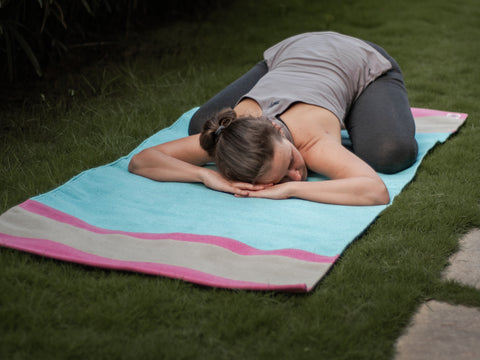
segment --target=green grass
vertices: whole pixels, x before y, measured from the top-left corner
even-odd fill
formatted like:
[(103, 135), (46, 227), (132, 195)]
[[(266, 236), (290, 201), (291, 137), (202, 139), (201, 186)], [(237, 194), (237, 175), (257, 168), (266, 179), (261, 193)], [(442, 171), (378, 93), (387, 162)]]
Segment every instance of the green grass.
[(202, 103), (260, 59), (263, 50), (284, 37), (305, 31), (332, 30), (371, 40), (385, 47), (402, 65), (412, 106), (470, 113), (467, 122), (457, 134), (427, 155), (415, 178), (359, 240), (349, 247), (330, 273), (311, 294), (304, 295), (238, 291), (205, 288), (171, 279), (97, 269), (51, 260), (4, 248), (0, 248), (0, 359), (78, 358), (155, 359), (209, 358), (214, 359), (390, 359), (394, 353), (394, 344), (420, 304), (431, 297), (448, 303), (480, 307), (480, 291), (441, 279), (440, 275), (458, 244), (459, 237), (471, 228), (480, 226), (480, 74), (478, 68), (480, 28), (480, 8), (475, 0), (337, 1), (241, 1), (235, 2), (201, 22), (179, 23), (147, 33), (135, 44), (134, 55), (69, 74), (33, 94), (23, 105), (3, 107), (0, 117), (0, 212), (60, 185), (83, 170), (110, 162), (128, 153), (144, 139), (177, 119), (185, 111)]

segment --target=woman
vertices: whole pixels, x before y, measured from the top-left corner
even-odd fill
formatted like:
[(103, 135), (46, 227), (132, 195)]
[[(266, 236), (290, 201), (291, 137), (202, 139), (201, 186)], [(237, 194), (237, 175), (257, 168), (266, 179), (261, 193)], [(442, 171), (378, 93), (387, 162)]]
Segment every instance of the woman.
[[(189, 129), (190, 136), (147, 149), (133, 157), (128, 168), (132, 172), (159, 181), (200, 182), (215, 190), (228, 192), (241, 197), (260, 197), (274, 199), (296, 198), (325, 203), (352, 205), (366, 205), (385, 204), (389, 202), (389, 194), (383, 182), (376, 172), (393, 173), (403, 170), (415, 162), (417, 151), (414, 122), (399, 66), (382, 48), (362, 40), (332, 32), (317, 32), (296, 35), (277, 44), (265, 51), (264, 60), (201, 107), (192, 118)], [(314, 182), (305, 181), (309, 170), (326, 176), (329, 180)], [(341, 131), (347, 129), (351, 142), (351, 150), (342, 145)], [(215, 161), (219, 172), (201, 166)]]

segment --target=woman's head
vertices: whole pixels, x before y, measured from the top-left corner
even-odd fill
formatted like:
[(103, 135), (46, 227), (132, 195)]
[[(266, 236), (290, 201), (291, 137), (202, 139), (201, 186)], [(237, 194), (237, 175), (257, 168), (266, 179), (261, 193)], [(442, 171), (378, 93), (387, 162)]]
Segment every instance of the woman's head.
[[(201, 146), (214, 158), (220, 172), (227, 178), (231, 180), (254, 183), (266, 183), (305, 179), (307, 172), (303, 159), (297, 149), (282, 135), (280, 130), (268, 119), (260, 117), (238, 117), (232, 109), (228, 109), (219, 113), (204, 124), (200, 139)], [(277, 179), (279, 171), (283, 171), (285, 166), (285, 177)], [(296, 171), (297, 175), (290, 176)], [(278, 169), (271, 168), (278, 165)]]
[(282, 141), (282, 135), (273, 125), (270, 121), (264, 118), (250, 117), (238, 117), (233, 109), (227, 109), (222, 111), (204, 124), (200, 138), (200, 144), (214, 159), (219, 170), (227, 179), (253, 183), (268, 170), (274, 154), (274, 145), (275, 141)]
[(283, 139), (283, 141), (274, 143), (274, 156), (270, 163), (269, 170), (265, 172), (262, 176), (257, 179), (257, 182), (261, 184), (274, 184), (292, 181), (301, 181), (307, 179), (308, 171), (303, 158), (300, 152), (290, 141)]

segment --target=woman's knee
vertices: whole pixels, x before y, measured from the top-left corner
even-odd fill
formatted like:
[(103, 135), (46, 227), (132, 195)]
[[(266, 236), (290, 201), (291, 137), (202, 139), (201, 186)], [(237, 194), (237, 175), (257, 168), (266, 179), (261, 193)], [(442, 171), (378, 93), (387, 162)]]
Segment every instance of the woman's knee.
[(400, 139), (388, 140), (377, 143), (374, 147), (370, 146), (368, 150), (357, 154), (373, 167), (377, 171), (382, 173), (391, 174), (404, 170), (415, 163), (418, 152), (418, 146), (415, 138), (409, 139)]

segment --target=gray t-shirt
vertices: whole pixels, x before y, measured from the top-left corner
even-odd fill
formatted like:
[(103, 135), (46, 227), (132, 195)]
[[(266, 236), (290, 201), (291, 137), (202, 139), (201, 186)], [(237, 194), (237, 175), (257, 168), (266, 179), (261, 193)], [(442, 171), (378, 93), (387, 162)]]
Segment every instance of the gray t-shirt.
[(283, 113), (291, 105), (296, 102), (301, 102), (319, 106), (327, 109), (336, 115), (342, 126), (346, 114), (352, 104), (369, 84), (392, 67), (391, 63), (371, 46), (359, 39), (333, 32), (312, 32), (298, 35), (288, 38), (266, 50), (263, 54), (269, 70), (243, 98), (252, 98), (261, 106), (264, 116), (272, 118)]

